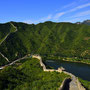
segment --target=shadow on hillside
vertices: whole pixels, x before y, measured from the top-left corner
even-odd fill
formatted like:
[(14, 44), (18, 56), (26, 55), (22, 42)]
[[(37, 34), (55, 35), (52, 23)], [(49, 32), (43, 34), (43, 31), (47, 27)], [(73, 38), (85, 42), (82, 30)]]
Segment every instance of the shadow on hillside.
[(65, 85), (63, 89), (64, 90), (69, 90), (69, 85), (71, 81), (71, 79), (68, 79), (65, 83)]

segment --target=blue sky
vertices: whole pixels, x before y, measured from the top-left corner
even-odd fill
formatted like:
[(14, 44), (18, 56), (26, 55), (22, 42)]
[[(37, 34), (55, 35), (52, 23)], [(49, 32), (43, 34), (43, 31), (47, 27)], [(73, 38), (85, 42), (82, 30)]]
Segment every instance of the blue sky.
[(0, 23), (4, 23), (10, 21), (22, 22), (31, 23), (36, 23), (48, 21), (61, 22), (74, 22), (81, 21), (85, 20), (90, 19), (90, 0), (1, 0), (0, 3)]

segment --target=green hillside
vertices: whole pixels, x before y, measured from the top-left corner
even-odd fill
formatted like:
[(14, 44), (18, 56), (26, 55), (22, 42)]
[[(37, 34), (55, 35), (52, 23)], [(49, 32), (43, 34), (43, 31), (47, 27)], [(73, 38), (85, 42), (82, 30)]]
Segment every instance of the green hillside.
[[(12, 23), (8, 23), (4, 24), (0, 24), (0, 46), (2, 46), (2, 44), (6, 42), (6, 40), (10, 34), (14, 33), (14, 31), (15, 33), (17, 29), (16, 28)], [(1, 54), (0, 56), (0, 66), (4, 65), (8, 63), (2, 56)], [(5, 48), (7, 50), (9, 48), (6, 47), (2, 47)], [(2, 53), (2, 50), (0, 50), (0, 53)], [(7, 52), (6, 54), (8, 54)]]
[[(31, 24), (27, 24), (19, 22), (11, 22), (13, 25), (17, 27), (17, 31), (15, 33), (11, 33), (8, 37), (0, 46), (0, 51), (11, 61), (21, 57), (25, 55), (30, 53), (31, 54), (49, 55), (52, 55), (64, 57), (76, 57), (81, 58), (90, 59), (90, 26), (82, 24), (76, 25), (78, 24), (66, 23), (56, 23), (48, 21), (49, 22), (42, 23), (36, 24), (38, 25)], [(0, 30), (0, 35), (2, 38), (10, 32), (10, 27), (7, 26), (11, 23), (7, 23), (7, 24), (0, 25)], [(3, 26), (3, 29), (1, 29), (2, 28)], [(4, 33), (6, 34), (3, 34)]]
[(10, 23), (5, 23), (7, 24), (0, 24), (0, 44), (2, 40), (9, 34), (13, 32), (15, 32), (16, 28)]
[(0, 55), (0, 66), (7, 64), (9, 63)]
[(79, 81), (83, 84), (86, 89), (86, 90), (90, 90), (90, 81), (83, 80), (80, 78), (79, 77)]
[(62, 82), (66, 77), (71, 77), (63, 73), (53, 72), (44, 72), (41, 67), (39, 63), (39, 60), (35, 59), (28, 59), (26, 60), (20, 61), (15, 64), (16, 65), (6, 67), (6, 68), (0, 71), (0, 90), (58, 90), (58, 89), (60, 86)]

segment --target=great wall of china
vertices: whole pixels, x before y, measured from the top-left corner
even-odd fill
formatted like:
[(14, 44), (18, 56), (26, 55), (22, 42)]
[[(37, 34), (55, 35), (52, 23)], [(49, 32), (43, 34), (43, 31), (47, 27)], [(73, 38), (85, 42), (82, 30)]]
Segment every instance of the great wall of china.
[[(31, 56), (33, 58), (35, 58), (39, 60), (40, 62), (41, 67), (42, 65), (43, 71), (50, 72), (51, 72), (55, 71), (60, 73), (65, 72), (63, 73), (67, 74), (71, 76), (71, 83), (70, 81), (69, 88), (69, 90), (86, 90), (79, 81), (77, 77), (74, 75), (68, 72), (64, 71), (64, 69), (62, 68), (58, 68), (58, 70), (52, 69), (47, 69), (42, 60), (41, 56), (37, 55), (25, 55), (25, 56), (14, 61), (8, 64), (1, 67), (0, 68), (0, 69), (4, 69), (6, 67), (14, 64), (18, 61), (25, 59)], [(61, 85), (60, 84), (59, 90), (66, 90), (64, 89), (66, 82), (67, 81), (69, 80), (67, 79), (70, 79), (70, 78), (66, 78), (65, 78)]]
[[(41, 67), (42, 65), (43, 71), (46, 71), (51, 72), (55, 71), (60, 73), (63, 72), (66, 74), (70, 75), (71, 77), (71, 81), (69, 85), (69, 90), (86, 90), (79, 81), (77, 77), (74, 75), (68, 72), (64, 71), (63, 70), (62, 68), (58, 68), (58, 70), (52, 69), (47, 69), (42, 60), (41, 56), (37, 55), (32, 55), (32, 58), (37, 58), (40, 62)], [(62, 83), (59, 89), (60, 90), (65, 90), (63, 89), (65, 85), (65, 84), (68, 79), (67, 77)]]
[[(71, 76), (71, 80), (72, 79), (70, 83), (69, 90), (86, 90), (81, 84), (76, 76), (68, 72), (62, 70), (64, 69), (62, 68), (58, 68), (58, 70), (52, 69), (47, 69), (42, 60), (41, 56), (37, 55), (31, 55), (33, 59), (34, 58), (38, 58), (36, 59), (40, 60), (40, 65), (42, 66), (43, 70), (44, 71), (51, 72), (55, 71), (60, 73), (63, 72), (67, 74)], [(28, 57), (28, 55), (25, 56), (14, 61), (8, 64), (1, 67), (0, 68), (1, 69), (3, 69), (8, 66), (12, 65), (18, 61), (24, 59)], [(62, 83), (60, 87), (59, 86), (59, 90), (65, 90), (63, 89), (65, 85), (65, 84), (68, 79), (67, 77)], [(9, 35), (10, 33), (1, 41), (3, 42), (0, 42), (0, 45), (4, 42)], [(0, 56), (1, 55), (9, 62), (8, 58), (6, 57), (0, 52)], [(17, 27), (16, 27), (11, 23), (12, 26), (16, 28), (15, 33), (17, 31)]]

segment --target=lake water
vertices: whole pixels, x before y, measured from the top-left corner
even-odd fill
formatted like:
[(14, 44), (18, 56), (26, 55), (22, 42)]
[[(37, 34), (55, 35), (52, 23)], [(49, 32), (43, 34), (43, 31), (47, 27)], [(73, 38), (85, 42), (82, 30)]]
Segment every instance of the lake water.
[(81, 63), (77, 63), (73, 62), (62, 61), (56, 60), (57, 61), (53, 60), (46, 60), (45, 64), (54, 68), (54, 69), (58, 69), (58, 67), (62, 67), (61, 66), (65, 68), (66, 71), (71, 73), (78, 77), (82, 78), (82, 79), (90, 81), (90, 65), (85, 64)]

